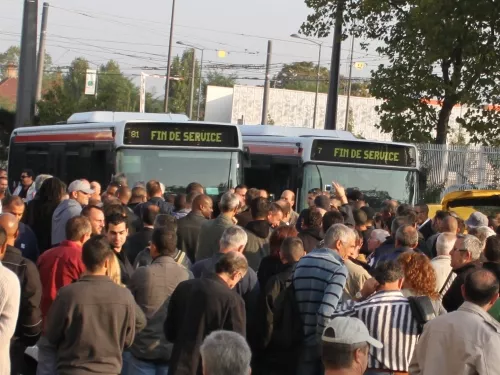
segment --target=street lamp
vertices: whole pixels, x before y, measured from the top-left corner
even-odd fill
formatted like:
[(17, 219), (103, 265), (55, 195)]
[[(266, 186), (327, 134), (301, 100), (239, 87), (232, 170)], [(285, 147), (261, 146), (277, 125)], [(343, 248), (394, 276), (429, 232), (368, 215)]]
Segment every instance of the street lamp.
[(316, 91), (314, 108), (313, 121), (313, 128), (316, 128), (317, 107), (318, 101), (319, 90), (320, 80), (320, 68), (322, 47), (322, 43), (317, 41), (306, 38), (298, 34), (291, 34), (290, 37), (304, 40), (317, 45), (319, 48), (318, 61), (317, 70), (317, 74)]
[[(200, 119), (201, 103), (202, 81), (202, 79), (203, 59), (204, 51), (206, 49), (191, 44), (182, 42), (183, 41), (178, 41), (177, 44), (192, 48), (195, 50), (197, 50), (201, 51), (201, 55), (200, 66), (199, 75), (200, 79), (199, 86), (198, 100), (197, 111), (197, 118), (198, 122)], [(193, 68), (194, 70), (195, 62), (195, 55), (193, 50)], [(191, 103), (193, 103), (193, 91), (191, 91)], [(194, 73), (193, 75), (193, 87), (194, 85)]]

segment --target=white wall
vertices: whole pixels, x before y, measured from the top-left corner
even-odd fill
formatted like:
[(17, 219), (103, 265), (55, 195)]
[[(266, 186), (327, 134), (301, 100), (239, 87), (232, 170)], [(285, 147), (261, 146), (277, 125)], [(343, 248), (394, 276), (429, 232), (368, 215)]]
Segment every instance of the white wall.
[(212, 86), (207, 86), (207, 94), (205, 110), (205, 121), (218, 122), (231, 123), (231, 116), (233, 101), (233, 88), (222, 87)]
[[(243, 124), (260, 124), (262, 113), (263, 87), (235, 85), (233, 89), (208, 86), (210, 95), (207, 95), (207, 113), (211, 117), (206, 117), (206, 121), (219, 121), (236, 123), (243, 117)], [(313, 127), (313, 118), (315, 93), (280, 89), (271, 89), (269, 100), (269, 115), (276, 125), (294, 127)], [(384, 101), (373, 98), (358, 97), (350, 96), (350, 107), (353, 113), (354, 122), (353, 133), (374, 140), (391, 140), (391, 134), (382, 133), (375, 126), (380, 120), (375, 110), (375, 106), (379, 105)], [(327, 98), (327, 94), (319, 94), (316, 128), (324, 128)], [(337, 123), (340, 130), (344, 130), (347, 97), (339, 94), (338, 103)], [(461, 112), (461, 107), (455, 107), (450, 118), (451, 139), (458, 128), (455, 119)], [(231, 105), (227, 105), (231, 99)], [(440, 109), (436, 105), (436, 110)]]

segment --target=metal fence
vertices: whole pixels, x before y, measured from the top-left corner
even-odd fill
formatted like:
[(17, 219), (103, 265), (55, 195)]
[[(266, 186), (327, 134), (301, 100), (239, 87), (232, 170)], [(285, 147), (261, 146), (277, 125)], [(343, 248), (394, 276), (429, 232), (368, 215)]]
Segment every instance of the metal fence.
[(474, 189), (500, 189), (500, 148), (476, 146), (437, 145), (433, 144), (415, 144), (419, 150), (421, 170), (426, 174), (426, 186), (421, 198), (427, 202), (439, 202), (442, 197), (447, 193), (451, 191)]

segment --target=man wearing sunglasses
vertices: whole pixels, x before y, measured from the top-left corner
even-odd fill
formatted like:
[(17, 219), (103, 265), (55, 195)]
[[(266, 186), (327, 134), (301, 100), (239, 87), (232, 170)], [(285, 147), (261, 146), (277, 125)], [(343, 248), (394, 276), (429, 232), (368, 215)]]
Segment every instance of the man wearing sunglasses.
[(446, 293), (443, 297), (443, 307), (449, 312), (455, 311), (463, 304), (464, 300), (462, 292), (462, 286), (464, 283), (467, 276), (476, 269), (480, 267), (479, 261), (483, 248), (481, 241), (474, 236), (470, 235), (457, 235), (457, 239), (453, 248), (450, 252), (452, 270), (457, 276)]
[(21, 174), (20, 179), (20, 184), (15, 190), (13, 194), (14, 196), (18, 196), (26, 202), (30, 200), (34, 197), (35, 192), (34, 177), (34, 172), (30, 169), (24, 169)]

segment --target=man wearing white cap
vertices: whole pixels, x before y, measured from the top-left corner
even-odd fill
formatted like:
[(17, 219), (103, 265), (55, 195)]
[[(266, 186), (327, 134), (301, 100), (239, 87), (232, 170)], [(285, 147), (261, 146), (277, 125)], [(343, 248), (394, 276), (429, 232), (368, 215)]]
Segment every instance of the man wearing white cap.
[(360, 375), (364, 374), (368, 366), (368, 362), (370, 347), (381, 349), (384, 345), (379, 341), (370, 336), (368, 329), (362, 321), (356, 318), (346, 317), (337, 317), (330, 322), (325, 329), (322, 336), (321, 351), (322, 360), (325, 370), (325, 375)]
[(94, 193), (90, 186), (89, 182), (85, 180), (76, 180), (71, 183), (68, 188), (69, 199), (62, 201), (55, 210), (52, 217), (52, 223), (51, 244), (56, 245), (66, 239), (65, 229), (67, 221), (73, 217), (80, 215), (84, 205), (88, 205), (90, 196)]

